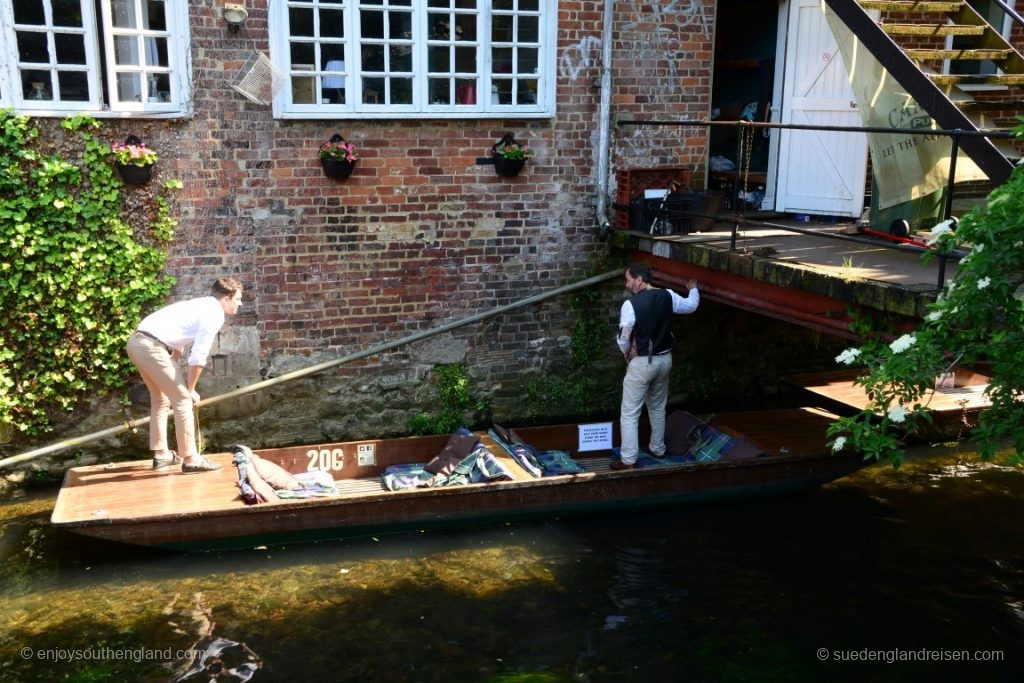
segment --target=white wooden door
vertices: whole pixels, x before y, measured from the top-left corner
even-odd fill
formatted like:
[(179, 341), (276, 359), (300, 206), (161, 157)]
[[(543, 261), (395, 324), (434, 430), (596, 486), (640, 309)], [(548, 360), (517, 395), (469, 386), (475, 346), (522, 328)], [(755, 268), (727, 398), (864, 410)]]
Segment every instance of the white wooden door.
[[(857, 217), (861, 215), (864, 205), (867, 153), (867, 139), (863, 133), (822, 131), (782, 130), (779, 135), (778, 163), (775, 210), (785, 212)], [(790, 0), (789, 20), (782, 93), (782, 123), (851, 126), (862, 126), (842, 58), (821, 7), (820, 0)]]

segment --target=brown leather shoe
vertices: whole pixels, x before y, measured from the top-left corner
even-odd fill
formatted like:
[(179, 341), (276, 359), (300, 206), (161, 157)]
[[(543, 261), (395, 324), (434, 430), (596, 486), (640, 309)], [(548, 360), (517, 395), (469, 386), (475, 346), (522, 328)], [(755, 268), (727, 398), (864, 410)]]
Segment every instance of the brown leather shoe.
[(620, 460), (615, 460), (610, 467), (613, 470), (630, 470), (635, 469), (635, 464), (627, 464)]

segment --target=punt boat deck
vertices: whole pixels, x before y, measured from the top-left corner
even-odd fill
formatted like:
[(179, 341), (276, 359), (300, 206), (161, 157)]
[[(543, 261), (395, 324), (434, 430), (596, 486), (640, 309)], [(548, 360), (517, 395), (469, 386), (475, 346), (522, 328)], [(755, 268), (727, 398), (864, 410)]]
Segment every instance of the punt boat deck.
[(382, 486), (381, 472), (390, 465), (427, 462), (444, 448), (448, 435), (323, 444), (253, 451), (294, 473), (328, 464), (339, 494), (322, 498), (292, 499), (247, 506), (239, 495), (236, 470), (227, 452), (207, 456), (224, 467), (219, 471), (184, 475), (176, 466), (153, 471), (149, 460), (86, 466), (68, 470), (50, 522), (71, 532), (120, 542), (179, 549), (209, 549), (363, 535), (389, 530), (405, 530), (478, 520), (512, 519), (798, 491), (814, 487), (859, 469), (863, 462), (857, 454), (832, 454), (826, 447), (825, 429), (838, 416), (813, 408), (728, 413), (714, 418), (711, 424), (723, 432), (748, 438), (764, 451), (766, 455), (746, 460), (677, 464), (623, 471), (610, 470), (611, 454), (609, 450), (579, 453), (577, 424), (516, 429), (522, 439), (541, 450), (568, 450), (587, 472), (533, 479), (484, 432), (476, 435), (514, 476), (515, 480), (447, 487), (389, 491)]

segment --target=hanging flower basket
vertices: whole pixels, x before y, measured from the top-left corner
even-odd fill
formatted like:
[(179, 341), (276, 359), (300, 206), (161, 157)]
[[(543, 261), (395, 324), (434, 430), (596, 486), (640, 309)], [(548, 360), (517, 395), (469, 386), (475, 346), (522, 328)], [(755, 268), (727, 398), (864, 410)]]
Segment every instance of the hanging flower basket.
[(136, 185), (147, 183), (151, 179), (153, 166), (159, 158), (155, 150), (149, 148), (136, 135), (129, 135), (123, 144), (117, 143), (111, 146), (114, 165), (124, 183)]
[(496, 172), (499, 176), (510, 177), (518, 175), (531, 155), (531, 151), (528, 145), (518, 143), (512, 133), (507, 133), (504, 137), (492, 146), (491, 151)]
[(526, 159), (511, 159), (498, 155), (494, 155), (494, 164), (497, 174), (504, 177), (513, 177), (519, 174), (525, 164)]
[(321, 158), (324, 173), (326, 177), (333, 179), (345, 179), (352, 175), (356, 164), (352, 162), (341, 159), (325, 158)]
[(134, 185), (140, 185), (151, 181), (153, 164), (148, 164), (141, 166), (133, 164), (126, 164), (116, 163), (115, 166), (124, 183)]
[(350, 177), (360, 156), (353, 143), (346, 142), (341, 135), (335, 134), (326, 142), (322, 144), (319, 150), (319, 155), (323, 168), (325, 176), (332, 179), (344, 179)]

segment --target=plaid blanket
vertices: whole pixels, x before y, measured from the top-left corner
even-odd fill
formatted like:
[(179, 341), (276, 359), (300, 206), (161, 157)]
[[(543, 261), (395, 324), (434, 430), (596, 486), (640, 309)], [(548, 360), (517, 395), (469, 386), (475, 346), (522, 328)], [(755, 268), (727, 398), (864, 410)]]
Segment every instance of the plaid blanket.
[[(679, 453), (670, 452), (663, 457), (657, 458), (641, 450), (635, 464), (637, 468), (655, 467), (696, 462), (701, 463), (715, 462), (721, 460), (736, 460), (767, 455), (761, 449), (747, 439), (733, 437), (705, 423), (702, 422), (689, 430), (686, 451)], [(621, 458), (620, 448), (613, 448), (613, 460)]]
[(542, 477), (585, 472), (586, 468), (575, 461), (568, 452), (559, 450), (539, 451), (528, 444), (520, 442), (510, 442), (502, 438), (493, 428), (489, 434), (516, 462), (533, 476), (538, 478)]
[(428, 487), (433, 475), (425, 470), (424, 464), (389, 465), (382, 473), (382, 481), (385, 488), (392, 491), (410, 488)]
[[(666, 467), (664, 466), (683, 464), (695, 461), (695, 457), (692, 453), (678, 454), (672, 454), (659, 458), (653, 456), (645, 451), (640, 450), (634, 466), (639, 469), (653, 467)], [(616, 447), (612, 449), (612, 461), (621, 460), (621, 453), (620, 448)]]
[(278, 496), (283, 499), (297, 499), (317, 497), (326, 497), (339, 495), (334, 480), (328, 472), (318, 470), (295, 474), (295, 479), (301, 484), (301, 488), (294, 490), (284, 490), (278, 491)]
[(484, 446), (480, 445), (461, 461), (449, 475), (434, 475), (426, 471), (424, 464), (413, 464), (389, 466), (382, 472), (382, 482), (387, 489), (392, 491), (413, 488), (452, 486), (502, 480), (515, 480), (514, 475)]

